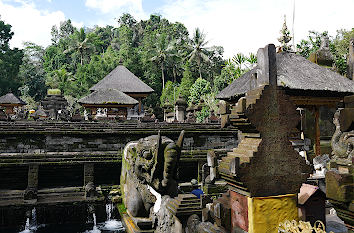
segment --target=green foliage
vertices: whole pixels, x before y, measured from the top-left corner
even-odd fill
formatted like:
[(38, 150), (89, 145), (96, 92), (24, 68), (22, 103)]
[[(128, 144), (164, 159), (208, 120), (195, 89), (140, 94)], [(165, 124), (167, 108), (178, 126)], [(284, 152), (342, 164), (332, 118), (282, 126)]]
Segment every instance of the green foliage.
[(165, 88), (164, 88), (160, 97), (160, 102), (162, 106), (168, 100), (169, 103), (173, 105), (174, 105), (175, 100), (178, 98), (178, 84), (171, 82), (173, 81), (168, 81), (166, 84)]
[(213, 112), (218, 112), (218, 108), (217, 103), (219, 102), (215, 97), (216, 93), (212, 91), (212, 92), (204, 94), (201, 98), (204, 100), (204, 103), (202, 107), (201, 111), (197, 112), (196, 115), (197, 122), (199, 122), (200, 123), (205, 121), (210, 115), (211, 110), (215, 111)]
[(5, 23), (4, 21), (0, 20), (0, 95), (6, 94), (7, 92), (11, 91), (17, 94), (18, 89), (21, 85), (21, 81), (18, 77), (19, 68), (22, 62), (23, 55), (22, 51), (16, 48), (10, 50), (9, 42), (14, 34), (11, 30), (11, 25)]
[(350, 39), (354, 38), (354, 28), (351, 28), (353, 29), (346, 31), (348, 30), (340, 29), (342, 30), (337, 30), (337, 34), (333, 41), (334, 46), (337, 54), (341, 56), (345, 56), (348, 54), (349, 44)]
[(45, 78), (45, 72), (43, 68), (43, 59), (44, 49), (40, 46), (30, 42), (25, 42), (25, 48), (23, 49), (24, 53), (24, 58), (23, 56), (21, 67), (20, 65), (18, 76), (22, 83), (21, 88), (28, 88), (28, 92), (25, 94), (31, 97), (38, 102), (41, 99), (43, 99), (46, 93)]
[(221, 72), (221, 74), (215, 77), (213, 85), (214, 89), (213, 90), (218, 93), (225, 88), (234, 80), (235, 76), (226, 69), (223, 69)]
[[(76, 29), (69, 20), (60, 23), (60, 27), (53, 26), (51, 31), (52, 39), (52, 44), (43, 51), (41, 58), (41, 66), (36, 66), (41, 69), (37, 76), (31, 75), (32, 79), (38, 81), (42, 80), (42, 87), (24, 83), (31, 88), (44, 90), (35, 93), (44, 93), (48, 86), (61, 89), (63, 94), (77, 99), (89, 93), (89, 89), (117, 66), (120, 62), (156, 91), (150, 95), (144, 101), (145, 106), (152, 105), (157, 116), (161, 110), (157, 102), (162, 103), (167, 98), (173, 103), (175, 98), (181, 93), (187, 100), (190, 94), (189, 90), (195, 81), (193, 77), (202, 76), (212, 83), (214, 77), (220, 75), (223, 62), (222, 58), (223, 48), (218, 46), (206, 49), (205, 35), (198, 29), (194, 32), (193, 38), (189, 38), (188, 29), (181, 23), (172, 23), (159, 15), (151, 15), (149, 19), (138, 21), (131, 14), (123, 14), (118, 20), (118, 27), (114, 28), (112, 26)], [(173, 94), (171, 88), (173, 85)]]
[[(347, 31), (342, 29), (337, 31), (337, 35), (334, 39), (329, 36), (329, 43), (330, 50), (334, 58), (335, 66), (336, 70), (342, 75), (346, 75), (347, 69), (346, 59), (349, 51), (348, 50), (349, 42), (350, 38), (354, 38), (354, 29)], [(322, 33), (314, 31), (309, 31), (309, 34), (307, 40), (301, 40), (299, 44), (297, 44), (297, 53), (306, 58), (309, 58), (310, 54), (316, 52), (320, 48), (321, 42), (321, 38), (324, 36), (328, 36), (328, 32), (326, 31), (322, 32)]]
[(192, 75), (190, 68), (190, 66), (189, 62), (187, 62), (184, 68), (183, 77), (181, 81), (181, 83), (178, 90), (178, 95), (181, 95), (185, 100), (189, 100), (188, 99), (190, 95), (190, 89), (194, 82), (195, 81)]
[(210, 60), (208, 56), (207, 57), (208, 50), (204, 47), (207, 45), (208, 41), (206, 41), (206, 35), (202, 32), (201, 32), (199, 28), (196, 28), (194, 32), (192, 40), (190, 45), (189, 46), (191, 52), (189, 55), (189, 60), (190, 62), (195, 61), (197, 62), (199, 74), (199, 77), (202, 78), (201, 64), (204, 60), (204, 62), (209, 62)]
[(190, 88), (190, 95), (188, 101), (189, 105), (190, 104), (193, 102), (197, 102), (198, 104), (202, 96), (211, 92), (211, 87), (210, 82), (204, 79), (199, 77)]
[(257, 62), (257, 58), (255, 54), (251, 53), (247, 56), (246, 56), (241, 53), (237, 53), (232, 59), (228, 59), (225, 63), (220, 75), (216, 76), (213, 83), (214, 89), (214, 90), (217, 94), (219, 92), (230, 84), (236, 79), (251, 69)]
[(308, 39), (306, 40), (304, 39), (299, 42), (301, 43), (296, 45), (297, 49), (297, 53), (306, 58), (307, 58), (311, 55), (310, 54), (318, 50), (321, 44), (321, 37), (323, 36), (327, 36), (329, 32), (325, 31), (321, 33), (314, 31), (309, 31)]
[(204, 106), (203, 106), (201, 110), (196, 113), (196, 122), (199, 123), (203, 123), (206, 118), (209, 117), (210, 113), (210, 107), (206, 105)]

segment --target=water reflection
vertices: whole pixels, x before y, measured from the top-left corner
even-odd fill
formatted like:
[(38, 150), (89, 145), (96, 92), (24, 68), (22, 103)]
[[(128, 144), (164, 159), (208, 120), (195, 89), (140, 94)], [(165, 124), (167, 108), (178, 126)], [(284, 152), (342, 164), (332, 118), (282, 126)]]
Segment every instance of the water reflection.
[[(0, 232), (13, 233), (121, 233), (125, 232), (122, 222), (112, 217), (115, 216), (114, 211), (116, 211), (115, 207), (112, 203), (106, 204), (106, 221), (102, 222), (97, 222), (96, 214), (95, 212), (91, 214), (89, 222), (82, 224), (78, 223), (62, 224), (37, 224), (37, 217), (36, 208), (34, 208), (30, 211), (27, 214), (26, 222), (22, 223), (23, 225), (17, 228), (0, 228)], [(97, 219), (102, 219), (103, 215), (102, 217)]]

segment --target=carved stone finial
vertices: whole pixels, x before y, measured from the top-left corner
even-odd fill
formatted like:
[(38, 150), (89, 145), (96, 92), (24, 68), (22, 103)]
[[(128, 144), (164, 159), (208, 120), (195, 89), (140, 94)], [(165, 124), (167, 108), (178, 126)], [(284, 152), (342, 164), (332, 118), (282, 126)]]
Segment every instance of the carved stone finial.
[(278, 39), (278, 40), (281, 44), (280, 47), (280, 51), (285, 52), (289, 52), (293, 49), (291, 49), (291, 45), (289, 45), (287, 44), (291, 41), (292, 37), (290, 36), (290, 32), (287, 27), (286, 22), (286, 17), (284, 14), (284, 21), (282, 29), (280, 31), (281, 35)]
[(311, 61), (319, 65), (327, 66), (331, 67), (334, 63), (334, 58), (330, 50), (329, 45), (329, 37), (326, 35), (322, 35), (321, 37), (321, 41), (320, 48), (315, 52), (310, 54), (309, 59)]

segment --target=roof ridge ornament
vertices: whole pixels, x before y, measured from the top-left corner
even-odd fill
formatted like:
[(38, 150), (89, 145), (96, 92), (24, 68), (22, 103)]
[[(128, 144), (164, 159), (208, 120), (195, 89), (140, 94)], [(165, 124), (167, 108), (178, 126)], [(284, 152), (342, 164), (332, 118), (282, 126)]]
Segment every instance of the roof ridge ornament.
[(286, 24), (286, 15), (284, 15), (284, 22), (281, 30), (280, 31), (281, 35), (278, 39), (281, 45), (277, 48), (279, 48), (278, 52), (292, 52), (292, 50), (291, 45), (289, 45), (287, 44), (291, 41), (292, 37), (290, 36), (290, 32)]

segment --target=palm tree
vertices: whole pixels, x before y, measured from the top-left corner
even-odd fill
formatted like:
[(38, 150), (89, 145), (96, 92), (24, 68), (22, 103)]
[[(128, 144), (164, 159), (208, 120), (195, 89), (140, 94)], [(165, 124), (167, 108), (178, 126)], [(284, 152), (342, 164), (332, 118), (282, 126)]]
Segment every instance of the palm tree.
[(156, 46), (154, 49), (153, 53), (155, 54), (150, 60), (154, 62), (158, 65), (160, 66), (161, 70), (162, 80), (162, 84), (164, 90), (165, 84), (165, 75), (164, 75), (166, 64), (167, 63), (169, 58), (172, 56), (174, 48), (174, 44), (171, 40), (170, 42), (168, 36), (164, 33), (159, 35), (158, 36)]
[(209, 62), (209, 58), (207, 55), (207, 48), (204, 47), (208, 42), (205, 37), (206, 37), (204, 33), (201, 32), (199, 28), (196, 28), (194, 32), (193, 39), (192, 39), (190, 47), (192, 51), (189, 55), (190, 58), (189, 59), (190, 62), (194, 60), (196, 60), (198, 66), (200, 78), (202, 78), (201, 73), (201, 62), (204, 61)]
[(80, 31), (76, 32), (75, 33), (72, 39), (68, 49), (63, 52), (65, 53), (76, 52), (79, 54), (80, 58), (80, 64), (83, 65), (83, 61), (85, 56), (87, 56), (89, 52), (93, 50), (93, 46), (86, 34), (83, 28), (81, 28)]
[(73, 74), (67, 71), (65, 67), (61, 67), (60, 69), (56, 70), (53, 71), (48, 74), (46, 78), (46, 85), (50, 86), (52, 89), (56, 89), (58, 88), (62, 90), (64, 92), (70, 85), (74, 80), (74, 78)]

